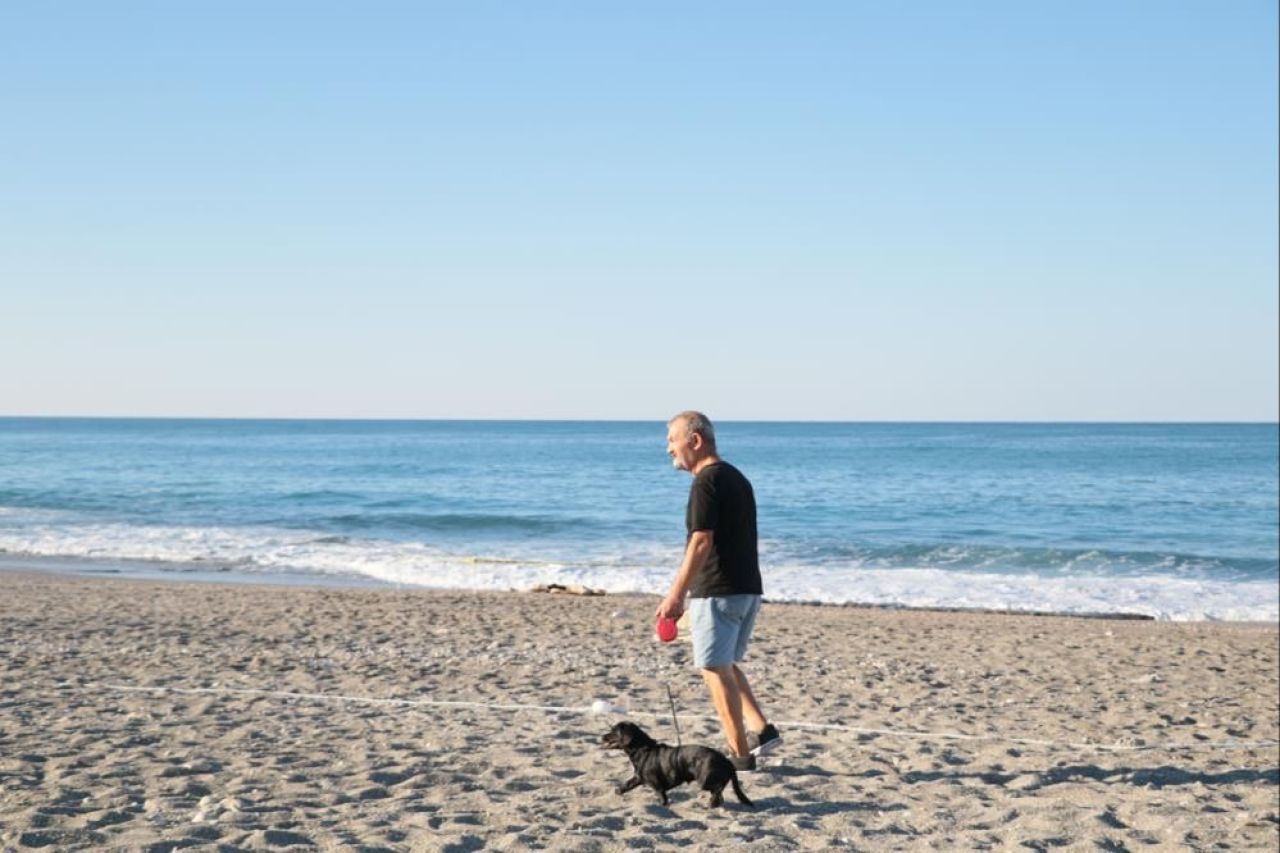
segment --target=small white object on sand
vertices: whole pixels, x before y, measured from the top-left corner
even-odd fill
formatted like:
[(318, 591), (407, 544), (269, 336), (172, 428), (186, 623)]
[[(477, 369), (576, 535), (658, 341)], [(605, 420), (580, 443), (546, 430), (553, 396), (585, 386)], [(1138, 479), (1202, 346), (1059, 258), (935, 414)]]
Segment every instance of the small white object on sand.
[(626, 709), (603, 699), (597, 699), (591, 705), (590, 710), (593, 715), (603, 715), (612, 713), (619, 714), (626, 713)]

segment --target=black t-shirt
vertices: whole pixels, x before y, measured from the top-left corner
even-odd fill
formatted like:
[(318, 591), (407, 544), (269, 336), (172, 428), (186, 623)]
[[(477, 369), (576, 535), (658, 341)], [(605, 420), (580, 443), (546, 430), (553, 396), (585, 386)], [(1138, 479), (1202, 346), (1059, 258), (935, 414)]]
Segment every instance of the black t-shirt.
[(709, 530), (714, 532), (712, 549), (703, 566), (695, 577), (689, 594), (695, 598), (751, 593), (762, 594), (762, 583), (758, 564), (756, 509), (753, 491), (749, 481), (738, 469), (726, 462), (717, 462), (703, 468), (695, 477), (691, 488), (686, 512), (687, 542), (694, 531)]

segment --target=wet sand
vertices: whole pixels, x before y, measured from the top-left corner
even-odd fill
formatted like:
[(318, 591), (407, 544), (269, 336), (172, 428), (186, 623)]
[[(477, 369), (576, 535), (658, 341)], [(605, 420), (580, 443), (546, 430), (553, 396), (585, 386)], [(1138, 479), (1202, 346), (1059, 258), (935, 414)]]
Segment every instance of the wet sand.
[[(651, 635), (656, 598), (170, 583), (0, 572), (0, 849), (253, 849), (526, 850), (718, 849), (743, 843), (753, 849), (1135, 849), (1147, 847), (1274, 849), (1280, 840), (1280, 676), (1276, 625), (1182, 623), (766, 604), (745, 669), (787, 742), (742, 783), (756, 805), (709, 810), (689, 785), (673, 791), (669, 809), (643, 788), (619, 797), (613, 787), (630, 774), (625, 755), (599, 749), (597, 739), (615, 720), (630, 719), (674, 742), (666, 689), (675, 696), (684, 741), (718, 745), (722, 740), (685, 642), (662, 646)], [(589, 711), (597, 699), (629, 708), (625, 715)]]

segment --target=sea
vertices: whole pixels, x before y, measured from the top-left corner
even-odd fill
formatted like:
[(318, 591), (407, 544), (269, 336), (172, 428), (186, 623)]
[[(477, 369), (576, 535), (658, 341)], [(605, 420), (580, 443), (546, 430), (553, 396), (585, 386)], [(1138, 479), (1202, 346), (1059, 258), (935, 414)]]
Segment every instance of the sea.
[[(0, 418), (0, 567), (175, 579), (523, 590), (541, 584), (578, 584), (613, 592), (665, 593), (681, 558), (689, 475), (673, 468), (665, 452), (665, 422), (260, 420)], [(1091, 614), (1131, 614), (1167, 620), (1277, 621), (1280, 617), (1280, 525), (1277, 424), (895, 423), (725, 422), (717, 425), (720, 454), (746, 474), (756, 489), (763, 574), (767, 600)]]

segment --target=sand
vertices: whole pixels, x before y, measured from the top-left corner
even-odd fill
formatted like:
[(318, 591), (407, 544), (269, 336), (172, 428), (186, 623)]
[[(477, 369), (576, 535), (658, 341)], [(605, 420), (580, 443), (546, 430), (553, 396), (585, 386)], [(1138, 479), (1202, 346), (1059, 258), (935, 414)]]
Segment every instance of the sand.
[[(674, 694), (685, 744), (722, 742), (686, 643), (658, 644), (651, 635), (656, 598), (167, 583), (0, 572), (0, 849), (355, 849), (422, 850), (833, 849), (1006, 849), (1275, 848), (1280, 837), (1277, 626), (1194, 624), (766, 604), (746, 670), (787, 742), (742, 782), (756, 809), (734, 803), (713, 812), (690, 786), (675, 790), (668, 809), (644, 788), (619, 797), (613, 787), (630, 774), (625, 755), (597, 747), (599, 735), (625, 717), (673, 742), (666, 687)], [(596, 700), (627, 705), (627, 715), (589, 713)]]

